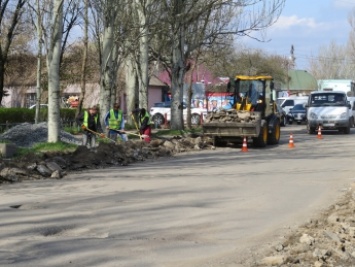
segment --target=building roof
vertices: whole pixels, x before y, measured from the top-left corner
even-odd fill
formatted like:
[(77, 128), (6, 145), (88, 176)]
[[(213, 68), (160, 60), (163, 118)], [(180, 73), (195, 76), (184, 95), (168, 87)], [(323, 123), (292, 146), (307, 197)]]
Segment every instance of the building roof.
[(156, 76), (152, 75), (150, 78), (149, 82), (149, 86), (163, 87), (168, 85), (166, 84), (158, 78)]
[(312, 75), (305, 70), (289, 70), (288, 74), (290, 78), (289, 83), (282, 83), (281, 88), (282, 90), (297, 91), (301, 91), (299, 90), (306, 91), (313, 91), (317, 90), (318, 86), (317, 81)]

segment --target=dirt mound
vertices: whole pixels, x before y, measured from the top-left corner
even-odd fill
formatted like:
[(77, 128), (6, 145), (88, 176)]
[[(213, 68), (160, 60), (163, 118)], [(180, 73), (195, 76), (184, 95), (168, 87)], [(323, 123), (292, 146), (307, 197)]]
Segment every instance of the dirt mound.
[[(49, 152), (41, 155), (29, 154), (21, 158), (6, 160), (0, 158), (0, 183), (10, 183), (33, 179), (54, 178), (58, 179), (63, 177), (69, 171), (78, 171), (87, 169), (102, 168), (113, 166), (125, 166), (132, 163), (149, 159), (156, 159), (162, 157), (169, 157), (175, 154), (193, 150), (208, 149), (213, 149), (211, 140), (200, 137), (196, 135), (192, 137), (188, 136), (184, 137), (180, 136), (169, 138), (154, 139), (149, 144), (139, 140), (131, 140), (126, 142), (116, 143), (111, 143), (99, 142), (97, 147), (93, 149), (89, 149), (83, 146), (79, 146), (73, 153), (57, 153)], [(47, 137), (47, 129), (45, 124), (34, 126), (27, 124), (22, 124), (1, 135), (0, 139), (6, 140), (14, 143), (19, 146), (29, 146), (39, 142), (45, 142)], [(70, 143), (80, 143), (77, 138), (67, 133), (61, 133), (61, 140)], [(34, 135), (36, 138), (32, 139)]]
[(316, 217), (311, 219), (304, 225), (293, 232), (280, 243), (275, 243), (271, 250), (267, 255), (270, 255), (260, 260), (258, 264), (253, 264), (248, 266), (255, 266), (259, 267), (270, 266), (287, 267), (291, 266), (308, 267), (326, 267), (330, 266), (339, 267), (355, 267), (355, 200), (354, 185), (344, 197), (321, 214)]

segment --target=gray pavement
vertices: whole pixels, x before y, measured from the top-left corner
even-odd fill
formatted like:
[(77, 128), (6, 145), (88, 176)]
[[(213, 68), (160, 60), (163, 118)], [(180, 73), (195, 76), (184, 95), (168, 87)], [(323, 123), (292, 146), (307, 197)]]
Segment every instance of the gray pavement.
[[(62, 180), (44, 180), (4, 186), (0, 188), (0, 266), (162, 266), (166, 267), (189, 266), (251, 266), (270, 245), (280, 240), (293, 229), (333, 203), (343, 194), (354, 180), (355, 130), (349, 135), (325, 132), (321, 141), (314, 135), (307, 135), (304, 125), (282, 127), (282, 137), (279, 145), (260, 149), (249, 148), (248, 153), (242, 153), (239, 147), (218, 148), (214, 151), (181, 154), (173, 158), (142, 162), (131, 166), (71, 174)], [(291, 131), (294, 137), (295, 149), (288, 148), (289, 135)]]

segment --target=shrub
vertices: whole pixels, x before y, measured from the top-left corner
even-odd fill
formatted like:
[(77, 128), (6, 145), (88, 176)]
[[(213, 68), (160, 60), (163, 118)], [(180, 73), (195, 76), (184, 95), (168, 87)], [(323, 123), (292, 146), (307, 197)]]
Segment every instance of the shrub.
[[(35, 115), (35, 109), (21, 108), (0, 108), (0, 124), (5, 124), (22, 123), (26, 122), (30, 123), (34, 123)], [(70, 122), (74, 122), (75, 120), (75, 115), (76, 109), (64, 108), (60, 110), (60, 114), (61, 120), (63, 123)], [(48, 113), (48, 109), (40, 109), (40, 112), (39, 121), (46, 121), (47, 119)]]

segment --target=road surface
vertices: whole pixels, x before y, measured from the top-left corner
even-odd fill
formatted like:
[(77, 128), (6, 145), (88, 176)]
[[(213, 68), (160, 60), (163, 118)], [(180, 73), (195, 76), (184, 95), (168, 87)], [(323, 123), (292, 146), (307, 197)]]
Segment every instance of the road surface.
[[(142, 162), (129, 166), (71, 174), (62, 180), (50, 180), (34, 181), (0, 187), (0, 266), (91, 266), (158, 267), (249, 266), (260, 257), (263, 250), (279, 240), (293, 229), (336, 201), (354, 180), (355, 129), (348, 135), (333, 133), (323, 133), (324, 139), (319, 140), (316, 135), (306, 135), (305, 125), (283, 127), (280, 145), (259, 149), (249, 148), (248, 152), (242, 153), (240, 147), (219, 148), (215, 150), (181, 154), (173, 158)], [(294, 137), (295, 149), (287, 147), (291, 131)]]

